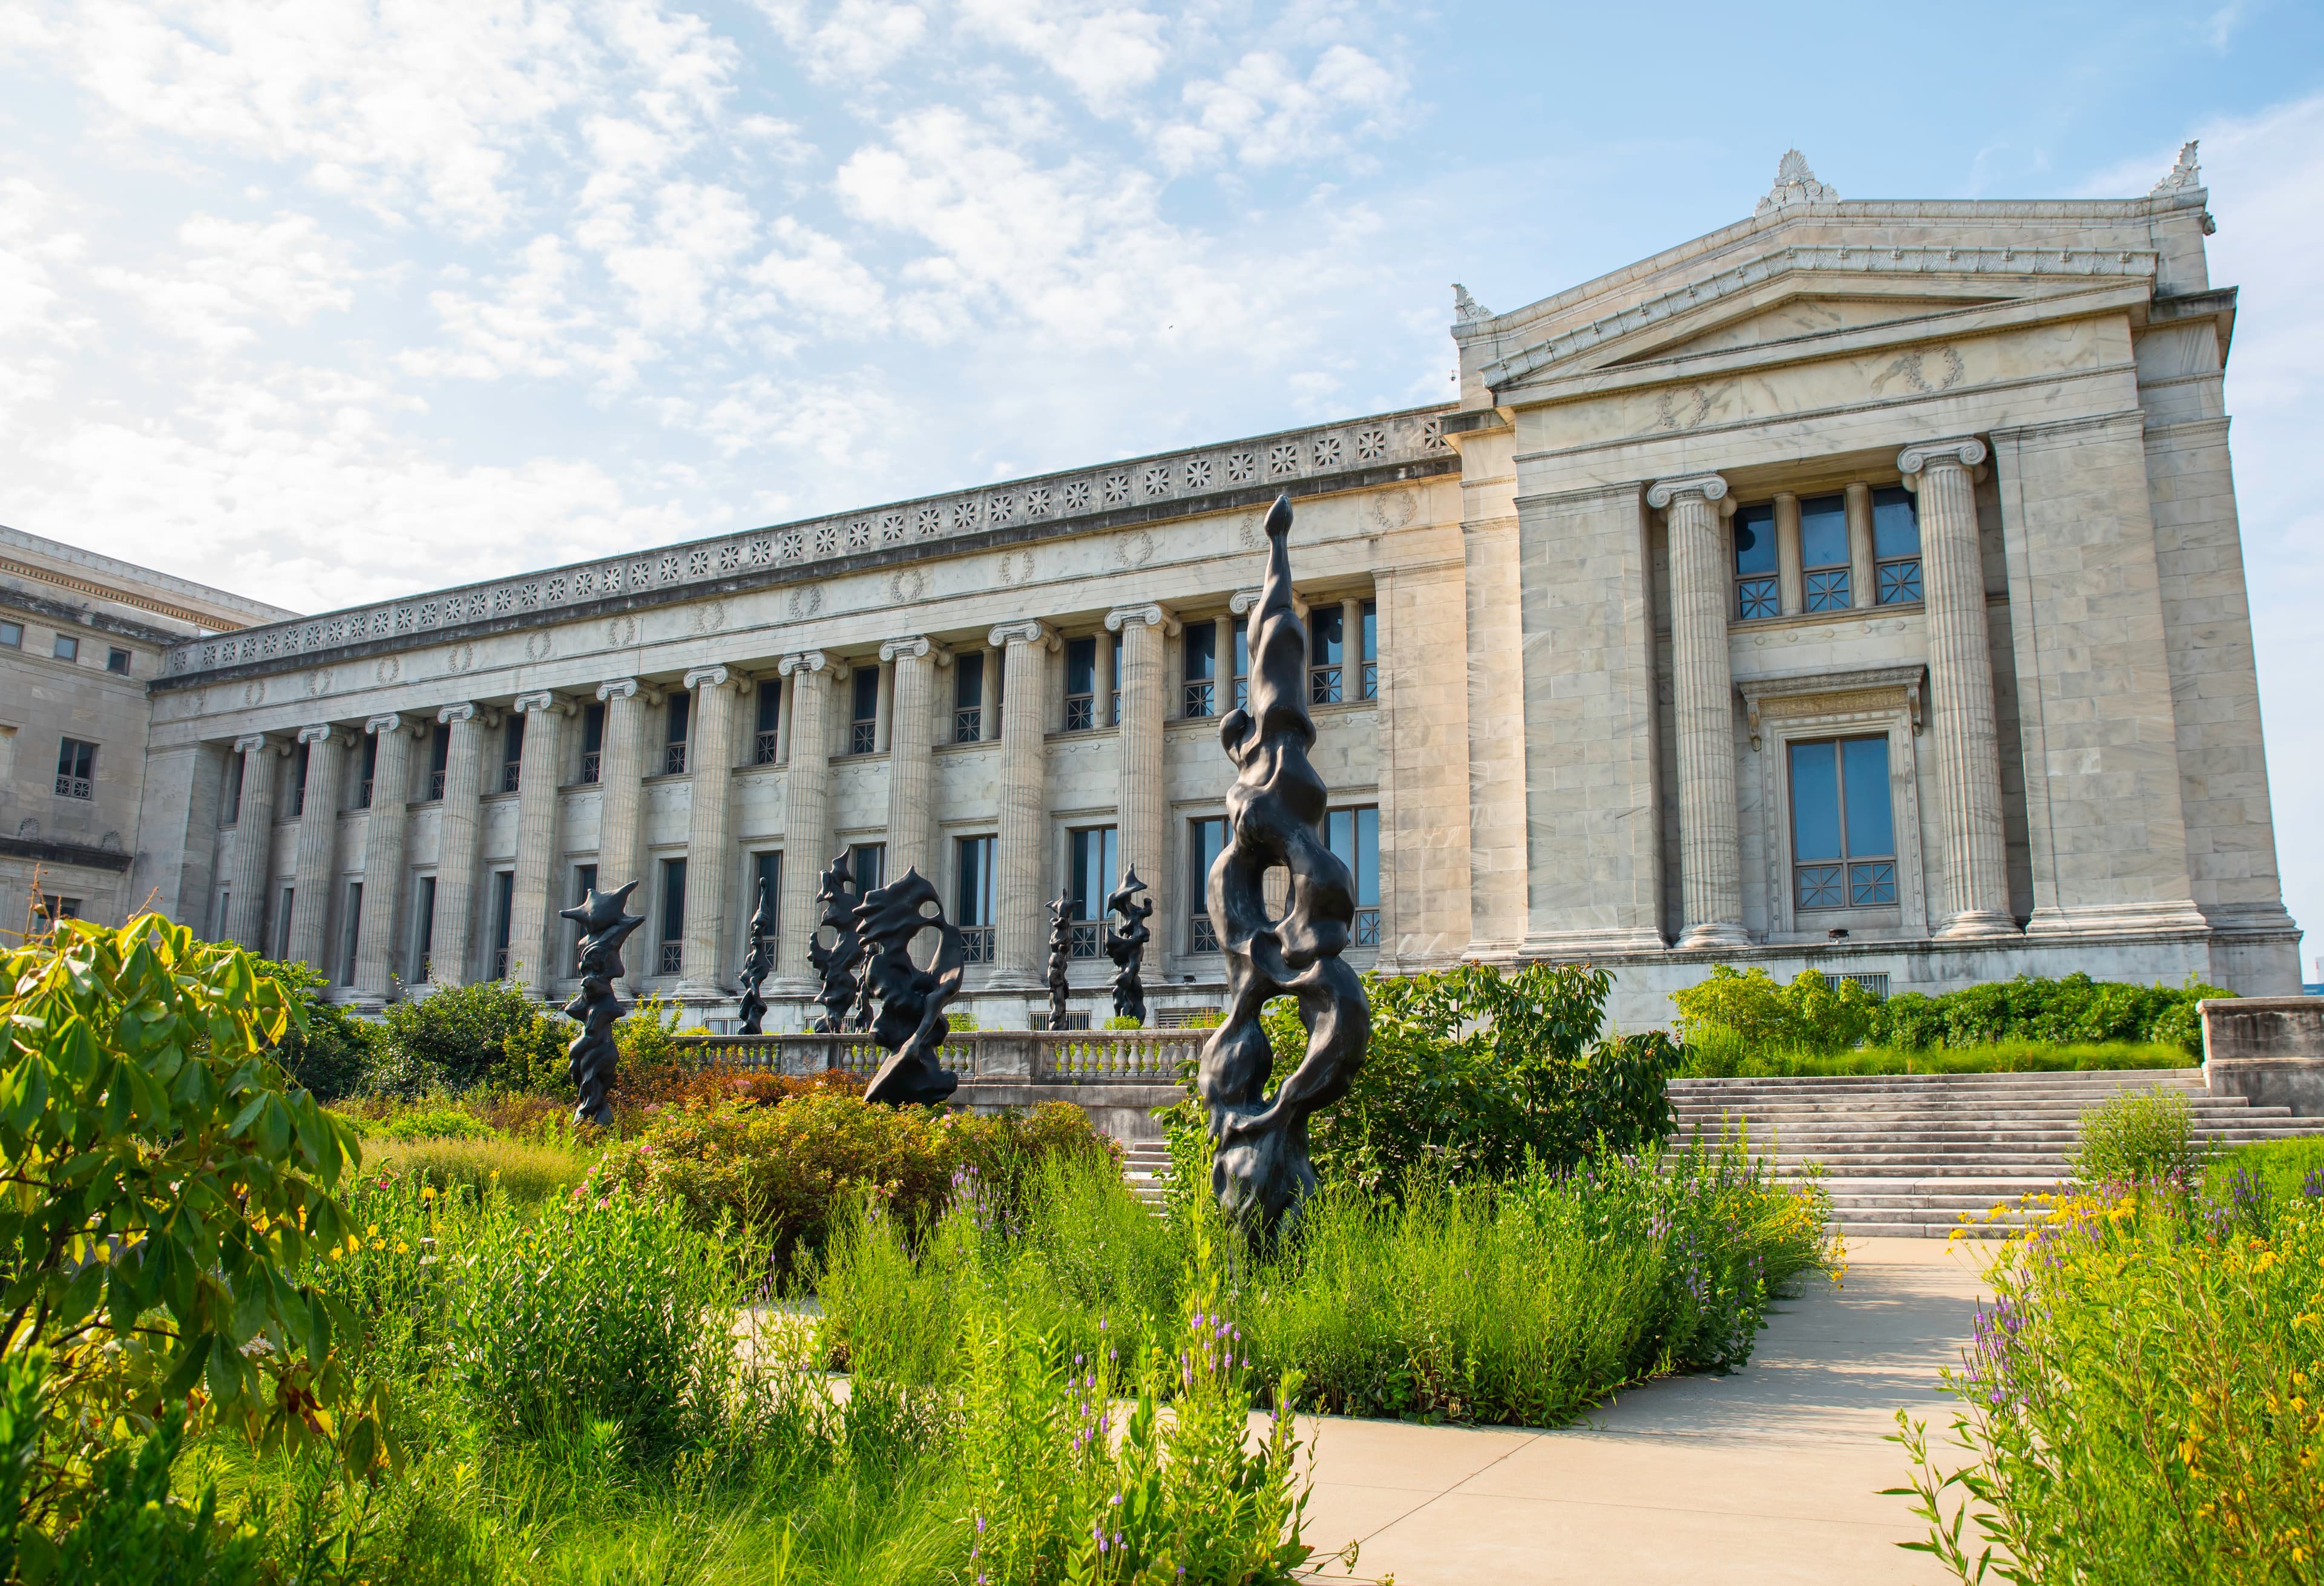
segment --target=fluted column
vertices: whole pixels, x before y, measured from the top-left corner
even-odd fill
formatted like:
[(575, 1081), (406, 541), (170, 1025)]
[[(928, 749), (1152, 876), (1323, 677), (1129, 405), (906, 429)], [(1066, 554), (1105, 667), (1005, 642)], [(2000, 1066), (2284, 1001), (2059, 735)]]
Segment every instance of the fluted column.
[(1720, 503), (1729, 496), (1726, 481), (1715, 473), (1656, 482), (1648, 492), (1648, 504), (1667, 512), (1673, 630), (1674, 710), (1678, 762), (1683, 918), (1679, 949), (1710, 949), (1748, 945), (1742, 920), (1731, 677), (1728, 649), (1728, 616), (1731, 586)]
[(1028, 990), (1040, 983), (1047, 950), (1047, 919), (1045, 897), (1046, 808), (1046, 744), (1048, 657), (1061, 646), (1058, 636), (1047, 623), (1035, 620), (993, 627), (988, 642), (1004, 649), (1006, 705), (1003, 709), (1000, 819), (997, 847), (997, 919), (994, 987)]
[(2001, 809), (1997, 740), (1982, 564), (1971, 472), (1987, 455), (1981, 440), (1965, 438), (1914, 445), (1899, 454), (1897, 468), (1917, 490), (1931, 678), (1929, 733), (1935, 751), (1945, 842), (1944, 918), (1935, 934), (1941, 939), (2017, 935), (2009, 908)]
[(824, 852), (828, 841), (829, 704), (832, 668), (822, 650), (811, 650), (783, 657), (778, 673), (792, 681), (788, 764), (785, 774), (785, 828), (779, 908), (782, 935), (777, 945), (775, 988), (786, 995), (810, 995), (818, 986), (806, 954), (818, 918), (816, 897), (821, 871), (832, 856)]
[(1163, 951), (1178, 938), (1171, 927), (1173, 877), (1168, 861), (1167, 791), (1164, 771), (1164, 724), (1169, 711), (1166, 692), (1166, 644), (1181, 626), (1166, 607), (1151, 603), (1109, 612), (1106, 628), (1122, 634), (1118, 809), (1118, 853), (1124, 877), (1133, 866), (1148, 887), (1155, 927), (1147, 972), (1158, 976)]
[(1845, 512), (1849, 552), (1851, 605), (1858, 608), (1872, 607), (1877, 602), (1875, 556), (1872, 525), (1872, 486), (1861, 482), (1849, 484), (1845, 490)]
[(475, 884), (478, 849), (478, 807), (484, 734), (498, 721), (497, 714), (464, 702), (441, 708), (438, 719), (449, 732), (443, 796), (439, 806), (435, 926), (430, 954), (430, 982), (442, 988), (465, 984), (468, 977)]
[(894, 880), (914, 868), (933, 882), (941, 884), (934, 853), (933, 749), (937, 669), (950, 665), (950, 651), (924, 637), (890, 640), (881, 647), (880, 659), (890, 669), (891, 687), (887, 838), (889, 878)]
[(272, 833), (275, 799), (274, 760), (282, 748), (266, 734), (252, 734), (237, 739), (233, 746), (243, 761), (235, 850), (228, 884), (229, 908), (226, 933), (230, 939), (254, 952), (264, 952), (263, 928), (272, 839)]
[(558, 971), (552, 968), (548, 927), (558, 906), (551, 898), (558, 884), (557, 860), (558, 783), (563, 764), (564, 724), (577, 713), (573, 704), (549, 691), (518, 695), (513, 708), (526, 715), (520, 757), (516, 853), (510, 908), (510, 977), (530, 997), (540, 997)]
[(728, 970), (724, 961), (728, 888), (734, 858), (732, 842), (731, 786), (735, 755), (733, 743), (738, 700), (753, 687), (751, 677), (721, 665), (694, 669), (686, 674), (685, 686), (695, 693), (689, 732), (690, 805), (680, 994), (715, 997), (729, 989)]
[(300, 728), (297, 740), (309, 747), (296, 851), (293, 900), (289, 936), (289, 956), (329, 977), (330, 967), (326, 961), (325, 933), (334, 881), (338, 808), (347, 738), (328, 724)]
[(1783, 615), (1799, 615), (1805, 610), (1803, 558), (1799, 496), (1793, 493), (1778, 493), (1774, 499), (1774, 518), (1778, 566), (1779, 609)]
[[(649, 711), (662, 701), (661, 692), (634, 679), (618, 679), (600, 684), (597, 696), (605, 705), (601, 761), (597, 886), (609, 891), (634, 880), (641, 898), (653, 892), (641, 866), (641, 781), (647, 769), (645, 737)], [(654, 970), (650, 948), (639, 948), (624, 959), (632, 973), (617, 990), (631, 991)]]
[(407, 844), (407, 814), (411, 752), (416, 736), (427, 730), (424, 723), (408, 722), (394, 714), (368, 718), (364, 730), (377, 738), (369, 813), (365, 823), (364, 890), (357, 934), (355, 991), (363, 1000), (383, 1004), (392, 993), (396, 923)]

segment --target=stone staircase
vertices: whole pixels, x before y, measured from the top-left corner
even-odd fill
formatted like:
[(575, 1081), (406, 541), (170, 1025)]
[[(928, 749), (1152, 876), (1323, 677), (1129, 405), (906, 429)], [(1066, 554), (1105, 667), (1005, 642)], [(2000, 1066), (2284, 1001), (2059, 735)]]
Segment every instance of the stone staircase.
[[(1856, 1235), (1945, 1236), (1969, 1213), (1972, 1231), (1998, 1233), (2023, 1222), (2015, 1208), (2022, 1196), (2050, 1192), (2067, 1177), (2080, 1112), (2120, 1093), (2159, 1090), (2188, 1098), (2200, 1134), (2221, 1146), (2324, 1133), (2324, 1118), (2295, 1118), (2284, 1108), (2255, 1106), (2241, 1097), (2211, 1095), (2197, 1070), (2158, 1071), (1672, 1080), (1669, 1089), (1682, 1139), (1747, 1137), (1751, 1149), (1788, 1178), (1811, 1161), (1823, 1166), (1839, 1229)], [(1988, 1224), (1984, 1217), (1997, 1202), (2014, 1209)]]
[(1168, 1176), (1171, 1163), (1167, 1140), (1150, 1139), (1125, 1143), (1122, 1166), (1124, 1176), (1134, 1197), (1158, 1213), (1165, 1200), (1164, 1184)]

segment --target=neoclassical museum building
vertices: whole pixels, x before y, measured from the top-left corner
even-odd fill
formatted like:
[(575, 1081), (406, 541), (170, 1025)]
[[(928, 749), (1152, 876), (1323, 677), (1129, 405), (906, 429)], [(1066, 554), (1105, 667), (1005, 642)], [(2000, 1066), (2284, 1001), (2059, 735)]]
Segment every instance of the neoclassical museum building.
[[(1842, 201), (1794, 153), (1748, 218), (1519, 309), (1497, 314), (1455, 290), (1458, 401), (1090, 466), (298, 617), (181, 627), (153, 650), (142, 713), (91, 750), (134, 772), (115, 869), (76, 881), (71, 844), (42, 838), (46, 872), (115, 915), (148, 899), (208, 930), (313, 965), (363, 1005), (491, 976), (551, 996), (571, 987), (569, 905), (586, 886), (638, 880), (629, 986), (726, 1014), (761, 882), (774, 913), (773, 1028), (805, 1019), (818, 873), (842, 857), (860, 879), (930, 876), (977, 954), (964, 1001), (983, 1026), (1021, 1025), (1040, 1005), (1052, 899), (1068, 900), (1080, 1008), (1105, 1015), (1096, 917), (1131, 865), (1157, 905), (1148, 982), (1165, 1018), (1219, 1005), (1224, 982), (1200, 881), (1224, 834), (1219, 719), (1239, 697), (1268, 504), (1289, 493), (1330, 843), (1355, 871), (1360, 968), (1586, 959), (1614, 970), (1623, 1024), (1666, 1022), (1669, 992), (1728, 963), (1932, 991), (2032, 972), (2296, 992), (2296, 927), (2281, 903), (2223, 389), (2237, 294), (2208, 275), (2206, 196), (2190, 147), (2149, 196), (2118, 201)], [(77, 776), (19, 721), (5, 822), (50, 817)], [(19, 622), (35, 650), (56, 617)]]

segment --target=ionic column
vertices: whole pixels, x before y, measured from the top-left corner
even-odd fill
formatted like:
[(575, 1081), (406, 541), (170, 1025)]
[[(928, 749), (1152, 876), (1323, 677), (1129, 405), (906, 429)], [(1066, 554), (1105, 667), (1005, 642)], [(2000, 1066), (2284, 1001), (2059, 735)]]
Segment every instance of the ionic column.
[(639, 869), (641, 785), (644, 770), (644, 735), (648, 711), (661, 700), (659, 692), (632, 679), (618, 679), (600, 684), (596, 697), (605, 705), (600, 765), (598, 887), (609, 891), (632, 880), (643, 880)]
[(933, 749), (937, 669), (951, 665), (950, 651), (924, 637), (890, 640), (881, 646), (880, 659), (888, 669), (891, 687), (887, 838), (889, 847), (888, 875), (892, 881), (914, 868), (933, 883), (940, 884), (934, 846)]
[(1118, 811), (1118, 850), (1124, 877), (1133, 866), (1148, 888), (1148, 899), (1154, 906), (1154, 936), (1146, 970), (1158, 976), (1162, 953), (1173, 940), (1168, 856), (1167, 796), (1164, 769), (1165, 721), (1167, 715), (1166, 645), (1182, 629), (1168, 609), (1152, 603), (1110, 611), (1105, 627), (1122, 635)]
[(821, 871), (832, 857), (823, 852), (829, 839), (828, 799), (830, 665), (822, 650), (810, 650), (784, 657), (779, 663), (779, 675), (791, 679), (792, 696), (788, 715), (789, 753), (785, 778), (785, 826), (779, 907), (783, 936), (777, 945), (776, 989), (785, 995), (811, 995), (818, 986), (806, 954), (818, 918), (816, 897)]
[(1683, 925), (1679, 949), (1717, 948), (1748, 945), (1742, 923), (1732, 695), (1728, 644), (1729, 567), (1720, 503), (1729, 497), (1726, 481), (1715, 473), (1656, 482), (1648, 492), (1648, 505), (1667, 511), (1673, 628), (1674, 712), (1678, 760)]
[(407, 722), (394, 714), (368, 718), (364, 730), (377, 738), (369, 813), (365, 823), (364, 890), (357, 931), (355, 991), (362, 1000), (383, 1004), (392, 994), (396, 922), (408, 837), (407, 805), (410, 788), (411, 751), (416, 738), (427, 730), (424, 722)]
[(715, 996), (728, 989), (724, 961), (727, 895), (733, 864), (731, 799), (735, 717), (740, 697), (752, 687), (752, 678), (722, 665), (695, 669), (686, 673), (685, 685), (696, 694), (689, 733), (690, 800), (681, 995)]
[(1001, 732), (1002, 671), (1006, 658), (1002, 652), (988, 649), (985, 652), (981, 678), (979, 728), (980, 741), (992, 741), (999, 738)]
[(1869, 484), (1859, 482), (1846, 485), (1845, 510), (1849, 552), (1851, 606), (1860, 608), (1872, 607), (1877, 602), (1875, 555), (1872, 524), (1872, 492)]
[(1900, 452), (1897, 467), (1917, 493), (1931, 677), (1929, 735), (1935, 752), (1944, 834), (1945, 877), (1940, 939), (2017, 935), (2009, 908), (2001, 809), (1997, 739), (1982, 563), (1971, 472), (1987, 455), (1983, 442), (1968, 438), (1918, 444)]
[(233, 747), (243, 759), (234, 859), (230, 872), (227, 936), (256, 954), (264, 952), (263, 929), (272, 846), (272, 830), (275, 800), (274, 761), (281, 747), (263, 733), (239, 737)]
[(527, 715), (520, 756), (516, 851), (510, 918), (510, 976), (529, 997), (540, 998), (553, 977), (548, 925), (555, 911), (550, 892), (558, 886), (557, 858), (558, 785), (563, 763), (563, 731), (566, 721), (577, 714), (576, 705), (553, 693), (543, 691), (517, 696), (513, 708)]
[(466, 983), (469, 966), (469, 941), (478, 847), (478, 803), (484, 733), (497, 723), (497, 714), (466, 702), (441, 708), (438, 720), (449, 731), (443, 798), (440, 802), (436, 899), (437, 921), (432, 942), (430, 980), (435, 985), (449, 987)]
[(302, 727), (296, 736), (309, 750), (296, 850), (293, 903), (289, 936), (289, 956), (329, 977), (330, 967), (326, 961), (325, 933), (336, 869), (336, 837), (346, 736), (328, 724)]
[(1044, 622), (1032, 620), (993, 627), (988, 642), (1004, 649), (1006, 705), (1003, 711), (1000, 816), (997, 848), (997, 916), (995, 971), (991, 983), (997, 988), (1028, 989), (1040, 984), (1047, 951), (1047, 917), (1044, 894), (1047, 833), (1045, 713), (1049, 655), (1062, 646), (1057, 634)]
[(1351, 704), (1362, 700), (1362, 599), (1351, 596), (1342, 600), (1342, 699)]

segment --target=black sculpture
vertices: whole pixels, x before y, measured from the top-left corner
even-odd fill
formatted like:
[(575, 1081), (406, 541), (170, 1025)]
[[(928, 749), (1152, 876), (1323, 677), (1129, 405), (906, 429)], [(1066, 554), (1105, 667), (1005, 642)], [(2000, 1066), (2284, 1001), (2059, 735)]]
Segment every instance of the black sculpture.
[(749, 926), (749, 945), (746, 949), (742, 972), (743, 989), (739, 1009), (740, 1033), (750, 1035), (762, 1034), (762, 1021), (767, 1007), (758, 989), (774, 964), (770, 900), (763, 875), (758, 881), (756, 906)]
[(1049, 1030), (1056, 1031), (1065, 1028), (1073, 921), (1071, 896), (1066, 893), (1050, 904), (1052, 928), (1047, 977), (1049, 1009)]
[(1119, 931), (1108, 921), (1103, 940), (1104, 951), (1117, 966), (1113, 984), (1113, 1010), (1118, 1019), (1129, 1019), (1142, 1028), (1147, 1011), (1140, 976), (1141, 955), (1151, 934), (1145, 922), (1156, 907), (1150, 899), (1138, 899), (1135, 895), (1146, 890), (1132, 866), (1127, 871), (1124, 884), (1107, 898), (1107, 909), (1126, 922)]
[[(937, 1058), (951, 1027), (943, 1010), (961, 990), (968, 954), (961, 931), (944, 917), (936, 890), (914, 868), (895, 882), (865, 894), (853, 917), (854, 934), (870, 952), (864, 980), (866, 995), (877, 994), (881, 1010), (872, 1028), (876, 1042), (890, 1054), (867, 1086), (863, 1100), (868, 1103), (913, 1104), (942, 1102), (956, 1090), (958, 1076), (942, 1068)], [(908, 955), (909, 944), (924, 929), (937, 933), (937, 948), (929, 970), (918, 969)]]
[(623, 914), (622, 906), (638, 883), (634, 881), (608, 894), (591, 888), (581, 904), (559, 911), (560, 917), (576, 922), (580, 928), (577, 967), (581, 977), (581, 990), (562, 1011), (583, 1027), (568, 1047), (568, 1073), (579, 1094), (574, 1121), (609, 1126), (613, 1117), (605, 1094), (614, 1074), (618, 1055), (611, 1028), (627, 1010), (613, 991), (613, 982), (627, 973), (621, 957), (622, 944), (645, 919)]
[[(1249, 708), (1234, 708), (1220, 724), (1222, 743), (1239, 773), (1225, 799), (1230, 837), (1206, 877), (1206, 907), (1225, 957), (1230, 1002), (1200, 1056), (1198, 1085), (1214, 1148), (1212, 1185), (1222, 1210), (1260, 1238), (1271, 1238), (1315, 1185), (1305, 1139), (1308, 1116), (1347, 1093), (1368, 1047), (1370, 1014), (1360, 980), (1339, 956), (1350, 942), (1354, 907), (1351, 872), (1319, 835), (1329, 793), (1306, 756), (1316, 734), (1307, 707), (1308, 634), (1295, 609), (1286, 542), (1293, 514), (1287, 496), (1278, 496), (1264, 522), (1270, 547), (1261, 599), (1249, 617)], [(1260, 1019), (1265, 1002), (1284, 993), (1295, 996), (1309, 1038), (1305, 1056), (1269, 1097), (1273, 1054)], [(1280, 921), (1268, 918), (1263, 877), (1277, 865), (1290, 877), (1286, 911)]]
[[(820, 1033), (844, 1032), (860, 995), (854, 970), (863, 950), (853, 922), (861, 900), (848, 856), (843, 853), (822, 872), (816, 898), (824, 905), (816, 932), (810, 938), (807, 955), (822, 981), (816, 1000), (826, 1010), (812, 1028)], [(821, 931), (827, 927), (835, 932), (835, 941), (827, 949), (821, 942)]]

